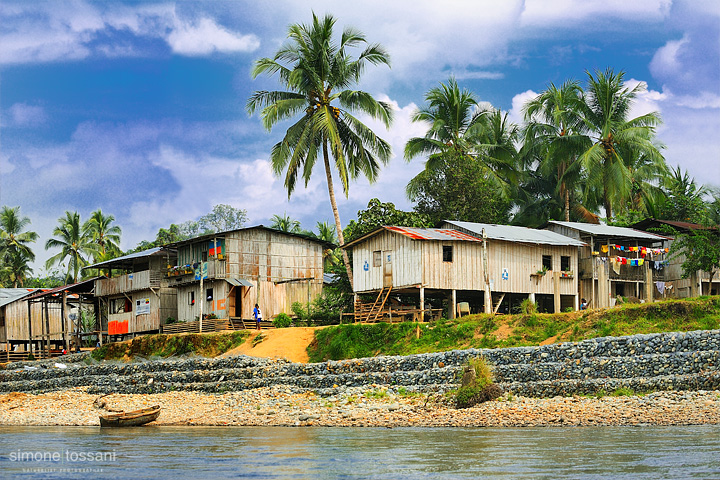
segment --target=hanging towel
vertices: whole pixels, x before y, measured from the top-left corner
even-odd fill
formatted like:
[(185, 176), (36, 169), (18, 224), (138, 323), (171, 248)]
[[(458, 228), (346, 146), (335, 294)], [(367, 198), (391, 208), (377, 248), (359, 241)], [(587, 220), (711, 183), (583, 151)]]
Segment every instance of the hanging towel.
[(628, 262), (627, 263), (627, 258), (625, 257), (620, 257), (621, 263), (622, 265), (626, 265)]
[(641, 258), (637, 260), (637, 266), (641, 266), (643, 265), (645, 261), (644, 258)]
[(620, 263), (617, 258), (611, 258), (612, 268), (615, 273), (615, 274), (619, 275), (620, 273)]
[(608, 245), (601, 245), (601, 251), (604, 253), (608, 253), (609, 249)]
[(661, 281), (660, 281), (655, 282), (655, 283), (658, 290), (661, 295), (665, 293), (664, 292), (666, 286), (665, 282)]

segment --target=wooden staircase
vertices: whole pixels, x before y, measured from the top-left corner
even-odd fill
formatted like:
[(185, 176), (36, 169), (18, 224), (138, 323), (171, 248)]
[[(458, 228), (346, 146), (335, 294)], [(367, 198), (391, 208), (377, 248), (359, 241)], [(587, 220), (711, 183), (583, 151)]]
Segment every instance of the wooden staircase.
[(355, 303), (354, 321), (363, 323), (376, 322), (381, 315), (385, 304), (393, 287), (383, 287), (380, 291), (374, 303), (364, 303), (359, 300)]

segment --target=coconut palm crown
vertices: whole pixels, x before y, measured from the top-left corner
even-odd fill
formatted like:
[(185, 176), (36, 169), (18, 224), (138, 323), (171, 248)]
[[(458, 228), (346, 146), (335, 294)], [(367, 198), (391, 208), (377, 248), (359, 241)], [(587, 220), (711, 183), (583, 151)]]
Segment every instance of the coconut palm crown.
[(87, 259), (98, 252), (98, 246), (87, 232), (83, 232), (82, 226), (78, 212), (73, 212), (65, 211), (65, 217), (59, 217), (58, 224), (53, 231), (54, 237), (47, 240), (45, 246), (46, 250), (52, 248), (60, 248), (61, 251), (47, 260), (46, 264), (46, 268), (50, 268), (57, 263), (63, 262), (66, 258), (68, 259), (66, 281), (77, 282), (81, 268), (88, 264)]
[[(276, 175), (285, 177), (284, 183), (290, 197), (300, 176), (308, 184), (314, 167), (320, 156), (324, 164), (329, 194), (339, 240), (342, 246), (344, 240), (334, 192), (330, 156), (333, 158), (335, 170), (347, 198), (350, 181), (362, 175), (372, 182), (376, 180), (381, 165), (390, 161), (391, 147), (353, 114), (359, 112), (380, 120), (388, 127), (392, 120), (392, 108), (390, 104), (376, 100), (367, 92), (350, 89), (358, 82), (367, 65), (389, 65), (389, 55), (379, 44), (368, 44), (363, 34), (351, 28), (345, 28), (338, 43), (332, 34), (336, 19), (329, 15), (321, 18), (314, 14), (311, 25), (295, 24), (289, 27), (288, 40), (272, 58), (257, 59), (252, 72), (253, 79), (262, 74), (277, 75), (285, 91), (256, 91), (248, 101), (246, 107), (250, 115), (259, 109), (264, 126), (269, 130), (278, 123), (299, 116), (298, 120), (288, 128), (283, 139), (271, 149), (271, 163)], [(365, 47), (356, 58), (351, 57), (349, 50), (356, 47)], [(352, 283), (352, 273), (347, 255), (343, 252), (348, 275)]]

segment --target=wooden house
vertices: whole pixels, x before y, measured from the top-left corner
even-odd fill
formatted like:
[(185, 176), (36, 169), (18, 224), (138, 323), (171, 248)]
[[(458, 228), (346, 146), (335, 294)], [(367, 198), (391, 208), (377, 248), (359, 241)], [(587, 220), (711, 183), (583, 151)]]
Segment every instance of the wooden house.
[(591, 308), (602, 308), (615, 305), (617, 296), (634, 297), (643, 301), (653, 301), (655, 282), (666, 281), (667, 269), (655, 268), (664, 265), (668, 250), (666, 244), (668, 237), (631, 228), (573, 222), (551, 221), (545, 226), (548, 230), (583, 241), (587, 246), (579, 248), (579, 286), (580, 296), (587, 299)]
[(252, 319), (254, 304), (259, 304), (264, 319), (268, 320), (280, 313), (291, 313), (291, 306), (295, 301), (307, 305), (320, 295), (323, 285), (323, 256), (325, 249), (333, 246), (326, 242), (303, 235), (284, 232), (259, 225), (215, 234), (206, 235), (172, 244), (177, 250), (178, 258), (176, 265), (166, 271), (169, 283), (177, 292), (178, 320), (191, 321), (207, 316), (223, 319)]
[(419, 308), (425, 310), (425, 298), (438, 297), (446, 299), (449, 317), (454, 317), (459, 303), (467, 305), (472, 312), (507, 311), (526, 297), (538, 302), (542, 309), (558, 311), (562, 308), (577, 307), (577, 287), (572, 278), (577, 266), (577, 249), (583, 242), (552, 233), (518, 227), (447, 221), (437, 229), (425, 229), (391, 226), (382, 227), (345, 245), (352, 252), (354, 289), (357, 294), (392, 292), (418, 295)]
[(170, 280), (167, 275), (168, 267), (176, 263), (177, 254), (173, 248), (158, 247), (116, 258), (87, 267), (108, 272), (108, 276), (99, 278), (95, 282), (95, 295), (99, 301), (100, 323), (100, 330), (117, 339), (142, 333), (159, 332), (161, 326), (170, 319), (174, 321), (177, 317), (177, 306), (176, 289), (169, 287)]
[[(707, 272), (701, 271), (695, 272), (687, 278), (683, 278), (682, 264), (685, 260), (684, 256), (680, 255), (673, 258), (668, 258), (663, 278), (660, 283), (656, 283), (657, 287), (654, 293), (663, 298), (672, 297), (678, 298), (695, 297), (701, 295), (717, 295), (720, 291), (720, 277), (717, 273), (711, 281), (710, 276)], [(662, 245), (670, 249), (677, 233), (689, 233), (694, 230), (711, 228), (699, 224), (675, 221), (652, 219), (646, 219), (632, 225), (633, 229), (654, 233), (661, 232), (667, 238)]]

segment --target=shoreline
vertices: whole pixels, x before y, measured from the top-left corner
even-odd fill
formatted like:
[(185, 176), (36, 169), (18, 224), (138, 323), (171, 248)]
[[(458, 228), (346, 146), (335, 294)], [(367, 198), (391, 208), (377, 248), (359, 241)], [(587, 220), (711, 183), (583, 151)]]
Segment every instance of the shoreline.
[(82, 388), (40, 394), (0, 393), (0, 426), (99, 426), (99, 414), (110, 413), (103, 408), (97, 408), (96, 400), (101, 399), (107, 408), (131, 410), (157, 404), (162, 406), (161, 418), (147, 426), (287, 426), (310, 427), (526, 427), (689, 425), (720, 424), (720, 391), (663, 391), (634, 396), (604, 396), (599, 398), (580, 396), (533, 398), (505, 394), (500, 399), (465, 409), (456, 409), (443, 394), (409, 394), (377, 386), (373, 388), (338, 388), (337, 395), (319, 395), (312, 391), (277, 386), (218, 394), (178, 391), (153, 394), (112, 394), (104, 397), (88, 393)]

